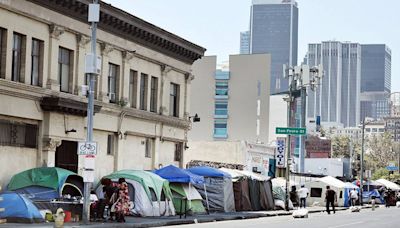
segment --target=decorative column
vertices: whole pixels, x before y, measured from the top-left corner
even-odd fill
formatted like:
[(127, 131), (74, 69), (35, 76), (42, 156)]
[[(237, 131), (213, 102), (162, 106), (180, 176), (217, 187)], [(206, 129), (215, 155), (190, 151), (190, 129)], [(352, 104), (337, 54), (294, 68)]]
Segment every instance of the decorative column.
[(43, 166), (50, 167), (54, 167), (55, 165), (55, 158), (56, 148), (61, 145), (61, 141), (60, 139), (50, 138), (44, 138), (43, 141), (42, 158)]
[(109, 53), (113, 51), (114, 47), (108, 44), (103, 43), (99, 46), (101, 47), (102, 63), (101, 74), (100, 74), (98, 79), (99, 83), (99, 88), (100, 92), (99, 93), (98, 100), (104, 102), (108, 103), (109, 102), (108, 91), (108, 72), (109, 66), (108, 68), (109, 58)]
[(121, 53), (123, 58), (121, 70), (120, 79), (118, 82), (117, 91), (121, 92), (120, 93), (120, 96), (122, 101), (129, 101), (129, 96), (130, 76), (130, 65), (129, 63), (130, 61), (134, 56), (133, 52), (125, 51)]
[(80, 86), (82, 85), (86, 85), (85, 78), (84, 67), (85, 69), (85, 62), (86, 48), (87, 44), (91, 41), (90, 37), (87, 36), (82, 34), (78, 34), (76, 35), (77, 43), (75, 63), (75, 77), (73, 81), (74, 89), (73, 94), (78, 95), (82, 95), (81, 93)]
[(58, 61), (59, 39), (61, 35), (66, 31), (63, 27), (53, 24), (52, 23), (49, 27), (50, 36), (49, 40), (48, 67), (48, 77), (46, 83), (46, 87), (51, 90), (60, 91), (60, 85), (58, 81)]
[[(172, 69), (170, 66), (166, 65), (161, 65), (161, 83), (160, 87), (159, 104), (159, 114), (162, 115), (168, 115), (167, 110), (169, 109), (163, 104), (165, 104), (164, 99), (164, 90), (165, 82), (167, 75)], [(169, 91), (167, 90), (166, 90), (167, 92)], [(168, 97), (167, 98), (168, 100)]]

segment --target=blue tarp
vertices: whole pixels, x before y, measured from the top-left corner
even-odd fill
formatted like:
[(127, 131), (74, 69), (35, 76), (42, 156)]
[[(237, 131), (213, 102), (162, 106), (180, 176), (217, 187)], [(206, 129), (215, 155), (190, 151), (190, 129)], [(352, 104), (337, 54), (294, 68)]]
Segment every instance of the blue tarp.
[(154, 173), (165, 179), (166, 179), (170, 182), (175, 183), (186, 183), (199, 184), (203, 184), (204, 182), (204, 177), (202, 176), (197, 175), (187, 171), (179, 168), (173, 165), (170, 165), (158, 170), (153, 171), (155, 172)]
[(199, 167), (194, 167), (186, 170), (194, 174), (205, 177), (216, 177), (227, 178), (231, 178), (231, 175), (227, 173), (217, 169), (205, 166), (197, 166)]
[(5, 192), (0, 195), (3, 199), (0, 203), (0, 208), (6, 209), (2, 212), (0, 212), (0, 219), (6, 219), (10, 223), (25, 223), (44, 222), (44, 220), (36, 206), (28, 199), (22, 195), (14, 192)]

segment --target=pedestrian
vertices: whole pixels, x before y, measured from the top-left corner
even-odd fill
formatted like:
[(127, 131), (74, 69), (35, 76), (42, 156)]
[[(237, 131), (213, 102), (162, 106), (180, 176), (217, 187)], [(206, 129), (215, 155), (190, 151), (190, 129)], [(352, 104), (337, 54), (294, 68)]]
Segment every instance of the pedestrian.
[(385, 207), (388, 208), (389, 208), (389, 193), (387, 189), (384, 189), (383, 193), (383, 197), (385, 202)]
[(128, 189), (128, 185), (125, 179), (126, 178), (119, 178), (118, 183), (119, 192), (119, 196), (115, 205), (115, 209), (117, 222), (126, 222), (125, 219), (125, 215), (129, 214), (130, 207), (130, 199)]
[(358, 199), (358, 193), (355, 188), (354, 189), (350, 191), (351, 205), (351, 206), (355, 206)]
[(290, 199), (292, 201), (293, 207), (298, 207), (299, 205), (299, 201), (296, 189), (296, 186), (292, 186), (291, 189), (290, 193), (289, 191)]
[(332, 206), (333, 213), (335, 213), (335, 203), (337, 202), (337, 198), (336, 193), (334, 190), (330, 189), (330, 186), (326, 186), (325, 200), (326, 204), (326, 209), (328, 214), (330, 214), (330, 206)]
[(300, 209), (301, 207), (306, 208), (306, 198), (308, 197), (309, 193), (308, 187), (307, 189), (304, 185), (301, 185), (301, 187), (298, 191), (298, 195), (300, 200)]

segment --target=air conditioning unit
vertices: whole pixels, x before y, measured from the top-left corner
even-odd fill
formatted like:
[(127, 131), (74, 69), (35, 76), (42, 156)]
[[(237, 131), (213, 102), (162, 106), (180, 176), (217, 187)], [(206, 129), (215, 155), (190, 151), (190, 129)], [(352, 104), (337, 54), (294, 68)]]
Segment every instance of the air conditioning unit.
[(108, 93), (109, 100), (115, 102), (116, 100), (116, 94), (114, 93)]

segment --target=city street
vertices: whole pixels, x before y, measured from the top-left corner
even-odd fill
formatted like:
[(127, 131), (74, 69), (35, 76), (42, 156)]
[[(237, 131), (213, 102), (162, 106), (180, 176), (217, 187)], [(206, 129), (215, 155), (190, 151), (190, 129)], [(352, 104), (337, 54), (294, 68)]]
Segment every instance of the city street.
[(340, 211), (335, 214), (318, 213), (310, 214), (308, 219), (295, 219), (290, 216), (286, 216), (270, 217), (257, 219), (228, 221), (211, 223), (207, 223), (192, 225), (174, 226), (179, 228), (192, 227), (200, 228), (205, 227), (209, 228), (238, 227), (257, 228), (255, 227), (282, 228), (294, 228), (292, 227), (301, 228), (332, 228), (351, 227), (355, 226), (365, 228), (374, 228), (378, 227), (391, 228), (399, 227), (400, 221), (400, 208), (380, 208), (372, 212), (370, 208), (363, 210), (359, 213), (351, 213), (348, 211)]

